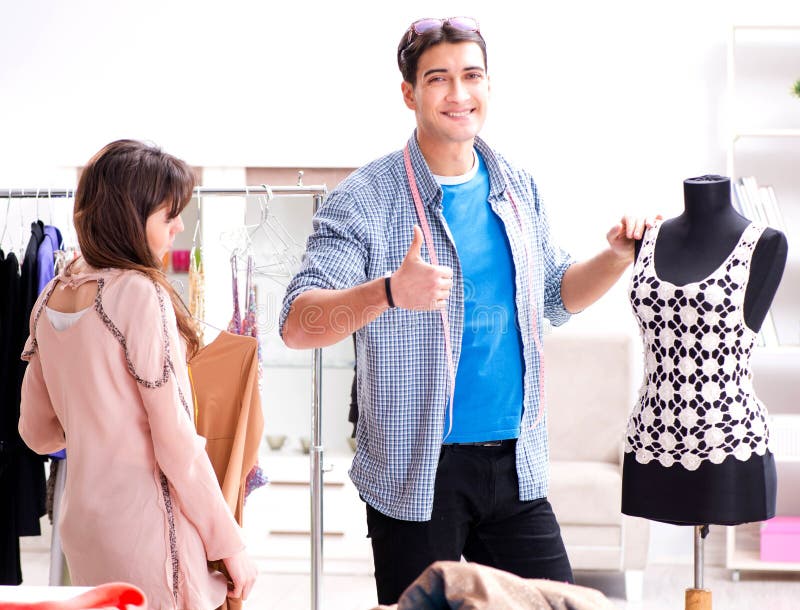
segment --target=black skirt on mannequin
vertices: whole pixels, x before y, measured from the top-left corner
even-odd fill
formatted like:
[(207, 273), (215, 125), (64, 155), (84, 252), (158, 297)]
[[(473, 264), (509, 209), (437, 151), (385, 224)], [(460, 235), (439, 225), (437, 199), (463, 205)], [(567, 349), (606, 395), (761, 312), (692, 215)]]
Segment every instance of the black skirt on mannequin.
[(769, 519), (775, 516), (777, 481), (774, 458), (768, 450), (764, 456), (753, 455), (749, 460), (742, 462), (730, 455), (721, 465), (704, 462), (695, 472), (679, 467), (665, 467), (654, 461), (647, 464), (638, 463), (631, 452), (625, 454), (623, 466), (622, 501), (622, 512), (628, 515), (642, 517), (652, 520), (682, 525), (733, 525)]

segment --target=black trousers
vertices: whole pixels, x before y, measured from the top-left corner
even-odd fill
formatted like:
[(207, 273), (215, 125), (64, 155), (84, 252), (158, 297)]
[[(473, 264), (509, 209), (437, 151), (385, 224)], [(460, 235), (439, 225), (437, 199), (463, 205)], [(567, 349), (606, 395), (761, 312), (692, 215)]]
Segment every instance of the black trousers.
[(368, 533), (372, 545), (379, 604), (395, 604), (405, 589), (432, 563), (438, 560), (457, 560), (465, 559), (507, 571), (525, 578), (544, 578), (573, 583), (572, 571), (554, 514), (548, 500), (520, 501), (515, 459), (515, 440), (509, 440), (498, 446), (444, 445), (441, 452), (436, 477), (432, 517), (430, 521), (417, 522), (392, 519), (366, 504)]

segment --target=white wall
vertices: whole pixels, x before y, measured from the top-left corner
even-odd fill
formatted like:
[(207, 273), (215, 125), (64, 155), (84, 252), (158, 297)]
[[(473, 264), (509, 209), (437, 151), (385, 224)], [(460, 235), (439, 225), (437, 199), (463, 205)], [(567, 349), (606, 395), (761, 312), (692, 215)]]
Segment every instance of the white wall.
[(404, 3), (307, 1), (303, 3), (175, 0), (108, 1), (0, 0), (0, 187), (63, 185), (59, 168), (79, 166), (104, 144), (121, 136), (149, 139), (198, 166), (356, 166), (403, 145), (413, 125), (412, 115), (402, 104), (395, 58), (396, 44), (410, 20), (425, 15), (473, 14), (479, 19), (488, 44), (494, 103), (484, 134), (493, 144), (530, 169), (537, 178), (561, 242), (579, 258), (602, 246), (604, 232), (624, 211), (678, 213), (681, 205), (683, 178), (725, 170), (724, 109), (725, 47), (731, 23), (800, 23), (800, 4), (786, 0), (646, 3), (632, 1), (545, 3), (410, 0)]

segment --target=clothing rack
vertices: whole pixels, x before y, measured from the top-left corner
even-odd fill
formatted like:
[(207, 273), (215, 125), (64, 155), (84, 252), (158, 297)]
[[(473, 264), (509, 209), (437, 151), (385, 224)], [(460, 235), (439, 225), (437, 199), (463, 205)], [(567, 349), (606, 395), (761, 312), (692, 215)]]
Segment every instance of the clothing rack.
[[(275, 195), (311, 195), (323, 198), (327, 193), (327, 187), (323, 185), (303, 185), (299, 179), (299, 184), (291, 186), (278, 186), (262, 185), (243, 187), (194, 187), (194, 195), (222, 196)], [(0, 199), (38, 198), (43, 200), (52, 197), (64, 198), (75, 196), (75, 189), (55, 188), (14, 188), (12, 189), (0, 189)]]
[[(310, 469), (311, 537), (311, 610), (321, 610), (321, 583), (323, 560), (323, 475), (322, 460), (323, 456), (322, 435), (322, 349), (314, 349), (312, 356), (312, 385)], [(194, 188), (193, 196), (238, 196), (263, 195), (312, 196), (313, 200), (313, 213), (317, 211), (328, 191), (327, 185), (303, 185), (301, 172), (297, 184), (290, 186), (281, 186), (261, 185), (241, 187), (211, 187), (199, 186)], [(74, 198), (75, 189), (59, 188), (8, 188), (0, 190), (0, 202), (4, 199), (32, 199), (45, 201), (50, 198)], [(51, 580), (54, 571), (51, 558)], [(57, 577), (61, 577), (61, 571), (56, 569)]]

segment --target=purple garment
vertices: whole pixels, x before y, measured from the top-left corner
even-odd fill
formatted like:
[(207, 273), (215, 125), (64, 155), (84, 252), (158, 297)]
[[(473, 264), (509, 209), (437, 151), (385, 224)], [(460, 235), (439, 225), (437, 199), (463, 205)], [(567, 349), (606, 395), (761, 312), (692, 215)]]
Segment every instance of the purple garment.
[(38, 291), (41, 292), (47, 284), (55, 275), (55, 256), (54, 254), (56, 250), (63, 250), (63, 242), (61, 234), (57, 227), (49, 225), (44, 225), (44, 238), (38, 248), (37, 261), (37, 279)]
[[(255, 268), (253, 255), (248, 256), (247, 263), (246, 292), (246, 312), (244, 318), (242, 318), (239, 305), (238, 288), (237, 258), (234, 254), (231, 258), (232, 272), (232, 285), (234, 309), (232, 317), (227, 329), (229, 333), (245, 336), (251, 336), (257, 339), (258, 345), (258, 379), (259, 391), (262, 387), (262, 357), (261, 346), (258, 335), (258, 330), (256, 317), (257, 309), (256, 296), (253, 278), (254, 268)], [(257, 462), (246, 477), (246, 481), (244, 498), (246, 499), (252, 491), (267, 484), (269, 480)]]
[[(38, 249), (37, 258), (37, 286), (40, 293), (55, 275), (55, 250), (63, 250), (63, 243), (61, 233), (57, 227), (49, 225), (44, 225), (44, 237)], [(49, 456), (58, 459), (64, 459), (67, 452), (63, 449)]]

